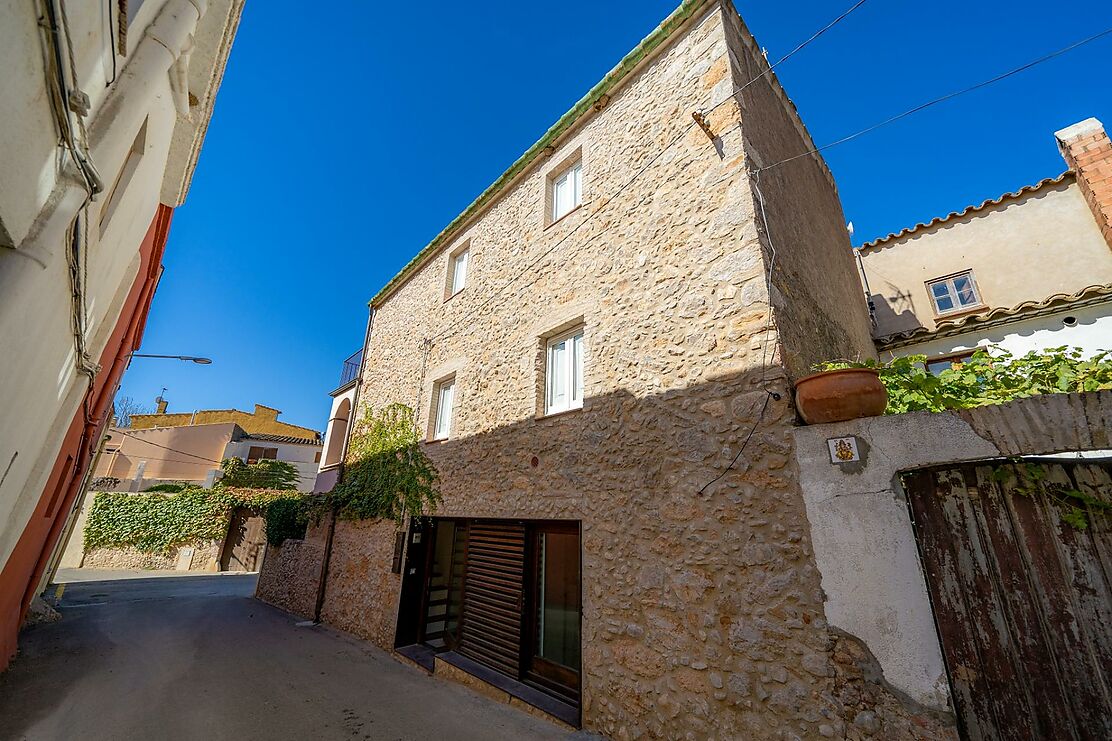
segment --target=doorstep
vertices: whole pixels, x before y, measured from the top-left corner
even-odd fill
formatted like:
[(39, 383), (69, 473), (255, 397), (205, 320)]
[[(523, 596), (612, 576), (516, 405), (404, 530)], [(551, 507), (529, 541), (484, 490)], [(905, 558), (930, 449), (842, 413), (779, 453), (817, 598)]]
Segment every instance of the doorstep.
[(427, 646), (420, 644), (415, 644), (396, 648), (395, 652), (426, 671), (433, 673), (435, 668), (434, 662), (435, 650)]
[(533, 715), (544, 718), (573, 730), (580, 728), (580, 713), (578, 708), (561, 701), (547, 694), (465, 657), (452, 650), (434, 655), (434, 675), (458, 682), (490, 698), (519, 708)]

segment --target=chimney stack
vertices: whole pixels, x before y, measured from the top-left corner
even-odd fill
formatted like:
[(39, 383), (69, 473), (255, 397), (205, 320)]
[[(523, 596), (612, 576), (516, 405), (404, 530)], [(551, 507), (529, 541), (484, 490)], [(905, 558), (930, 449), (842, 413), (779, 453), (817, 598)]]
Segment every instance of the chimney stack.
[(168, 403), (162, 396), (156, 397), (156, 413), (161, 415), (167, 413), (167, 409)]
[(1112, 248), (1112, 144), (1101, 122), (1095, 118), (1090, 118), (1055, 132), (1060, 151), (1069, 168), (1076, 173), (1078, 185), (1091, 210), (1098, 225), (1108, 244)]

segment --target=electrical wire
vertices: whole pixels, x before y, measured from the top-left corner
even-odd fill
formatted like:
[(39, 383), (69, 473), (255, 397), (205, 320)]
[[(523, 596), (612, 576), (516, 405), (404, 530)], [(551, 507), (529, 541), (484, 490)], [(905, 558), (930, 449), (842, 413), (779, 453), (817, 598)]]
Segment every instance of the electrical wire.
[(768, 170), (800, 158), (808, 156), (845, 143), (938, 104), (998, 82), (1099, 39), (1112, 33), (1112, 27), (1105, 30), (988, 79), (957, 91), (952, 92), (923, 103), (896, 115), (837, 140), (760, 168), (764, 170)]
[(116, 81), (118, 75), (117, 62), (117, 52), (116, 25), (113, 21), (113, 6), (117, 4), (110, 0), (105, 0), (107, 10), (109, 51), (112, 63), (112, 75), (110, 80), (106, 81), (105, 87), (108, 88)]
[(775, 68), (814, 41), (847, 17), (865, 3), (868, 0), (860, 0), (829, 23), (775, 62), (760, 74), (732, 92), (733, 96), (743, 91), (752, 84), (766, 77)]
[(208, 458), (187, 452), (182, 450), (161, 445), (147, 440), (141, 437), (124, 431), (120, 429), (114, 430), (123, 436), (137, 440), (146, 444), (172, 452), (184, 455), (208, 462), (215, 463), (219, 465), (221, 461)]

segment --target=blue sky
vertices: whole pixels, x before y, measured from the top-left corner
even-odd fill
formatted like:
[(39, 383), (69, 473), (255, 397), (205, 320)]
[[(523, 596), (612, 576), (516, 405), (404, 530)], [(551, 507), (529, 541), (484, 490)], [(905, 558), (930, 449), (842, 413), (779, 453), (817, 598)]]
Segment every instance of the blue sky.
[[(235, 407), (248, 410), (257, 402), (281, 408), (285, 420), (322, 429), (343, 359), (361, 346), (370, 297), (678, 4), (678, 0), (565, 0), (560, 6), (504, 0), (481, 3), (385, 3), (342, 0), (314, 13), (295, 0), (248, 1), (188, 200), (176, 213), (142, 352), (210, 356), (212, 366), (135, 358), (120, 392), (147, 402), (165, 386), (172, 410)], [(857, 244), (1064, 171), (1053, 131), (1093, 115), (1112, 126), (1112, 35), (995, 85), (951, 101), (826, 152)], [(928, 3), (872, 0), (776, 71), (817, 143), (832, 141), (932, 98), (988, 78), (1112, 25), (1108, 0), (1078, 0), (1068, 5), (1022, 0), (1005, 4), (944, 0)], [(774, 61), (850, 5), (849, 0), (780, 2), (738, 2), (745, 21)]]

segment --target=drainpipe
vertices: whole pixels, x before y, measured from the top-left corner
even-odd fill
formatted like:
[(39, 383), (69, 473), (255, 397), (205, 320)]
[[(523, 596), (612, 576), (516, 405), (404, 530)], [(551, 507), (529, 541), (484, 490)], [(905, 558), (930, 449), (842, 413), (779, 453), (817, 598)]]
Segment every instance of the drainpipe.
[[(110, 168), (124, 161), (135, 136), (154, 99), (162, 93), (172, 68), (186, 48), (207, 8), (207, 0), (168, 0), (158, 15), (152, 22), (122, 70), (118, 82), (112, 87), (88, 128), (88, 149), (92, 160)], [(83, 178), (74, 177), (73, 170), (68, 170), (59, 180), (47, 202), (51, 205), (39, 215), (21, 249), (49, 256), (53, 254), (88, 196), (87, 185)]]
[[(341, 480), (344, 472), (343, 463), (355, 425), (355, 421), (364, 371), (367, 362), (368, 352), (374, 317), (374, 311), (373, 306), (369, 312), (362, 355), (354, 393), (347, 431), (341, 455), (341, 462), (337, 484)], [(330, 515), (328, 532), (326, 538), (318, 586), (313, 622), (319, 624), (325, 596), (328, 572), (330, 563), (337, 513), (333, 505)]]

